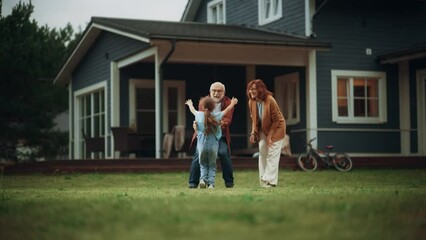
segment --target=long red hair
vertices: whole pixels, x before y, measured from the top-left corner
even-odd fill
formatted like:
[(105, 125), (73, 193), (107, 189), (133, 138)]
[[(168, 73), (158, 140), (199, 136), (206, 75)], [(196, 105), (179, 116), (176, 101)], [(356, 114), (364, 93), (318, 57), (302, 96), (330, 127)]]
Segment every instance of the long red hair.
[(214, 133), (219, 123), (212, 114), (213, 111), (215, 107), (215, 103), (213, 99), (209, 96), (207, 96), (200, 99), (200, 105), (201, 105), (204, 112), (204, 123), (205, 129), (204, 134), (209, 135), (210, 133)]
[[(273, 95), (267, 88), (263, 80), (259, 79), (257, 79), (250, 81), (247, 85), (246, 94), (249, 100), (250, 98), (251, 100), (251, 95), (250, 96), (249, 89), (254, 85), (256, 85), (256, 89), (258, 93), (258, 98), (263, 101), (267, 96), (268, 95)], [(252, 100), (256, 100), (254, 99), (252, 99)]]

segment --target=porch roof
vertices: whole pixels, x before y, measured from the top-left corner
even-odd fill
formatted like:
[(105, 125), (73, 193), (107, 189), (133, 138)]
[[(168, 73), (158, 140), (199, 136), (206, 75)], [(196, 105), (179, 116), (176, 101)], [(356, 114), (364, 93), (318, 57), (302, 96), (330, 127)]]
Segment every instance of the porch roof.
[(233, 43), (267, 44), (276, 45), (328, 49), (331, 47), (331, 43), (318, 41), (311, 38), (273, 31), (267, 31), (260, 29), (251, 28), (246, 26), (234, 25), (213, 24), (193, 22), (182, 22), (160, 21), (129, 19), (110, 18), (100, 17), (92, 17), (92, 23), (96, 23), (150, 39), (170, 39), (194, 41), (205, 41), (210, 42)]
[(92, 45), (101, 31), (110, 31), (145, 42), (149, 43), (155, 40), (175, 40), (179, 41), (215, 43), (234, 44), (241, 44), (264, 45), (308, 49), (327, 50), (331, 48), (331, 43), (320, 41), (308, 37), (292, 35), (278, 32), (252, 28), (245, 26), (212, 24), (192, 22), (183, 22), (161, 21), (130, 19), (99, 17), (92, 17), (91, 21), (83, 34), (82, 39), (69, 57), (64, 65), (54, 80), (54, 84), (64, 85), (69, 83), (72, 72)]
[(392, 51), (378, 56), (378, 59), (381, 64), (389, 64), (396, 63), (401, 61), (418, 59), (419, 58), (426, 58), (426, 43), (422, 43), (422, 44), (415, 45), (400, 49), (394, 50)]

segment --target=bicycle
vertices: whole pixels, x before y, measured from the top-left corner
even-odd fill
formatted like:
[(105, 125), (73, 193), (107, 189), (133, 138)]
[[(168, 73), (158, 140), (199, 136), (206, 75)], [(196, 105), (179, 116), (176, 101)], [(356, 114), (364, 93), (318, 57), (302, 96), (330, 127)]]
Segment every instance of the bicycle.
[(353, 165), (351, 159), (348, 154), (342, 152), (331, 155), (331, 150), (335, 147), (331, 145), (325, 147), (326, 151), (324, 152), (320, 150), (316, 149), (312, 147), (312, 142), (317, 139), (313, 137), (307, 144), (306, 152), (299, 155), (297, 159), (297, 162), (300, 168), (305, 171), (312, 172), (316, 170), (318, 166), (318, 162), (322, 162), (326, 167), (334, 166), (337, 170), (343, 172), (347, 172), (351, 170)]

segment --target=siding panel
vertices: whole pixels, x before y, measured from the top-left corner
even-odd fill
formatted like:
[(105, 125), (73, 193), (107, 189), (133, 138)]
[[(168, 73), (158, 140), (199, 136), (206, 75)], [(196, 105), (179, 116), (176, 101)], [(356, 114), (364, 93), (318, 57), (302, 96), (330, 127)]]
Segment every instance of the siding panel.
[[(298, 35), (305, 35), (305, 1), (296, 0), (298, 1), (290, 0), (283, 0), (282, 7), (283, 17), (279, 20), (273, 22), (262, 26), (258, 26), (258, 0), (226, 0), (226, 16), (227, 24), (248, 26), (251, 27), (258, 27), (262, 29)], [(196, 15), (195, 20), (197, 22), (207, 22), (207, 5), (209, 1), (207, 0), (202, 2)]]
[(109, 80), (110, 76), (110, 63), (117, 60), (148, 47), (148, 44), (108, 32), (102, 32), (98, 38), (82, 60), (79, 65), (75, 70), (72, 77), (73, 79), (73, 90), (75, 91), (102, 81)]
[[(314, 21), (314, 30), (318, 39), (332, 42), (332, 49), (327, 52), (318, 52), (317, 56), (318, 104), (318, 127), (320, 128), (382, 129), (386, 131), (370, 132), (344, 132), (340, 138), (338, 132), (319, 132), (320, 141), (330, 140), (346, 146), (351, 152), (384, 152), (391, 153), (400, 151), (399, 114), (398, 65), (381, 65), (377, 60), (377, 56), (382, 54), (426, 41), (426, 3), (422, 2), (397, 3), (381, 1), (347, 0), (349, 1), (330, 1), (317, 16)], [(388, 122), (383, 124), (364, 124), (360, 125), (348, 124), (337, 124), (332, 122), (331, 97), (331, 70), (345, 70), (378, 71), (387, 72), (387, 108)], [(372, 55), (366, 55), (366, 48), (372, 48)], [(412, 109), (411, 119), (416, 119), (413, 113), (417, 110)], [(383, 145), (378, 145), (379, 140)], [(326, 144), (324, 141), (319, 144)]]

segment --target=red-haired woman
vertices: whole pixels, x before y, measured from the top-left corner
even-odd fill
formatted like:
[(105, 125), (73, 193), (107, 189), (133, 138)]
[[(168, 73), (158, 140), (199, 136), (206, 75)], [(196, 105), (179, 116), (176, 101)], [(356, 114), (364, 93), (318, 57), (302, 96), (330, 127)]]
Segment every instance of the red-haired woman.
[(253, 143), (258, 142), (259, 146), (259, 171), (260, 185), (263, 187), (273, 187), (277, 186), (278, 180), (279, 161), (286, 131), (286, 123), (277, 103), (272, 94), (261, 79), (251, 80), (247, 85), (247, 89), (246, 92), (248, 99), (249, 110), (252, 121), (252, 128), (250, 138), (250, 142)]

